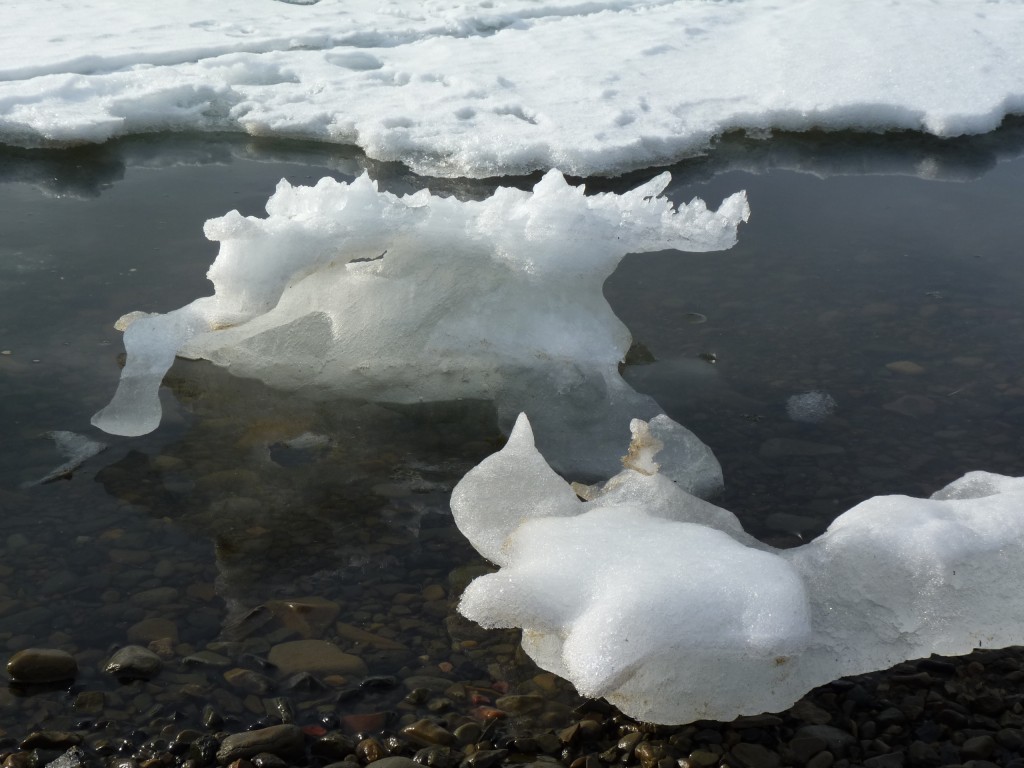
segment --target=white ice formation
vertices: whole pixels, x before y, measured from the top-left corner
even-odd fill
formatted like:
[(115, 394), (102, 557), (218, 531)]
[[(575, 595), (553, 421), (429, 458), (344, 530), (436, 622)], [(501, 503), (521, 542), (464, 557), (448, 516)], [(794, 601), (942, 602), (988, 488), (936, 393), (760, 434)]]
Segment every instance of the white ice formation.
[(470, 583), (458, 610), (485, 627), (523, 627), (523, 648), (543, 667), (570, 680), (584, 696), (604, 697), (634, 718), (670, 724), (784, 710), (812, 688), (842, 676), (875, 670), (933, 653), (956, 655), (981, 647), (1001, 647), (1024, 642), (1024, 479), (973, 471), (924, 500), (897, 495), (870, 498), (837, 518), (822, 536), (797, 549), (775, 550), (747, 536), (732, 513), (689, 495), (657, 471), (656, 449), (643, 422), (635, 422), (628, 467), (600, 487), (574, 489), (550, 469), (535, 447), (529, 421), (521, 416), (506, 447), (471, 471), (454, 490), (452, 506), (457, 524), (481, 554), (501, 568)]
[[(552, 170), (529, 191), (501, 187), (486, 200), (466, 202), (432, 195), (426, 190), (402, 198), (382, 191), (365, 175), (348, 184), (324, 178), (313, 187), (294, 187), (283, 180), (267, 204), (268, 218), (243, 217), (235, 211), (206, 223), (206, 235), (221, 246), (208, 274), (216, 293), (162, 316), (132, 315), (123, 339), (129, 356), (114, 401), (92, 418), (95, 425), (112, 434), (142, 435), (156, 428), (161, 416), (158, 388), (175, 355), (208, 359), (240, 375), (313, 396), (332, 395), (400, 403), (473, 399), (494, 401), (506, 430), (523, 409), (532, 415), (548, 454), (578, 473), (606, 476), (618, 464), (618, 437), (633, 417), (651, 418), (661, 412), (655, 401), (632, 390), (617, 373), (632, 337), (602, 296), (602, 284), (626, 253), (668, 249), (703, 251), (729, 248), (735, 243), (737, 226), (750, 213), (743, 193), (734, 194), (711, 212), (700, 199), (677, 207), (660, 195), (671, 178), (665, 173), (627, 193), (586, 195)], [(710, 494), (722, 483), (716, 460), (690, 432), (667, 420), (660, 438), (688, 457), (680, 466), (701, 466), (699, 477), (676, 478), (690, 490)], [(581, 438), (591, 450), (577, 451)]]
[(96, 142), (127, 134), (174, 130), (237, 131), (359, 145), (372, 159), (403, 161), (421, 175), (482, 177), (556, 167), (577, 175), (605, 174), (668, 163), (702, 150), (723, 132), (818, 129), (921, 130), (943, 137), (991, 131), (1008, 114), (1024, 112), (1024, 6), (1020, 0), (866, 0), (850, 3), (809, 0), (734, 0), (726, 2), (679, 0), (326, 0), (310, 5), (258, 0), (175, 0), (127, 6), (122, 0), (88, 0), (59, 4), (37, 0), (5, 0), (0, 9), (0, 141), (29, 145)]

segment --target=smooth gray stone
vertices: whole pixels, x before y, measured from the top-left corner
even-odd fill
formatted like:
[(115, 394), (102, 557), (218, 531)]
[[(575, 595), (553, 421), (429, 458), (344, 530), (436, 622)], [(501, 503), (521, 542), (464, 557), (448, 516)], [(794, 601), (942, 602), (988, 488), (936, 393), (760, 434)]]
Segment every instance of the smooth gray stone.
[(51, 683), (74, 679), (78, 671), (77, 663), (72, 655), (64, 651), (55, 649), (30, 648), (15, 653), (8, 662), (7, 669), (8, 673), (15, 682), (33, 684)]
[(304, 749), (304, 737), (300, 728), (293, 724), (283, 724), (262, 729), (230, 735), (223, 740), (217, 754), (217, 760), (222, 765), (226, 765), (240, 758), (249, 758), (261, 753), (265, 752), (283, 757), (302, 753)]

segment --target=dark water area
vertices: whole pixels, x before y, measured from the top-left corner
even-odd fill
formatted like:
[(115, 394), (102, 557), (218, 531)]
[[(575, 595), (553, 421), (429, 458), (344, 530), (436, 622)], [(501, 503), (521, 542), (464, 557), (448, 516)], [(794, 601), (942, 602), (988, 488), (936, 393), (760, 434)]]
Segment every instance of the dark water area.
[[(233, 209), (257, 216), (280, 178), (307, 185), (326, 175), (347, 181), (365, 170), (391, 192), (433, 191), (468, 198), (488, 195), (497, 181), (420, 179), (398, 165), (378, 164), (347, 148), (230, 137), (145, 137), (62, 151), (0, 150), (0, 650), (11, 653), (34, 645), (72, 650), (81, 670), (72, 687), (0, 690), (0, 730), (15, 736), (43, 726), (90, 730), (92, 741), (121, 738), (139, 724), (197, 723), (209, 704), (240, 728), (276, 717), (283, 698), (305, 724), (329, 716), (379, 714), (391, 724), (447, 712), (453, 725), (508, 693), (542, 697), (548, 703), (523, 715), (551, 728), (568, 722), (578, 700), (568, 685), (536, 669), (517, 647), (514, 632), (483, 632), (456, 615), (457, 596), (469, 578), (487, 568), (453, 526), (447, 504), (454, 482), (504, 442), (489, 403), (441, 403), (405, 408), (359, 402), (309, 402), (230, 375), (206, 363), (178, 361), (161, 391), (166, 417), (157, 432), (133, 440), (102, 435), (88, 421), (115, 391), (123, 348), (112, 322), (129, 310), (168, 311), (212, 291), (204, 276), (217, 251), (202, 235), (203, 222)], [(669, 195), (679, 203), (700, 195), (713, 207), (727, 194), (746, 188), (753, 213), (734, 250), (722, 253), (629, 255), (605, 286), (606, 298), (655, 361), (626, 367), (624, 377), (708, 443), (724, 466), (726, 490), (719, 503), (737, 514), (751, 533), (784, 547), (819, 534), (835, 516), (873, 494), (927, 495), (970, 469), (1024, 475), (1024, 216), (1024, 123), (1011, 123), (995, 135), (945, 142), (914, 136), (783, 135), (765, 141), (728, 136), (711, 155), (674, 166)], [(350, 671), (319, 670), (310, 681), (264, 663), (276, 647), (300, 639), (328, 641), (360, 661)], [(165, 669), (150, 681), (120, 682), (101, 670), (112, 651), (129, 642), (157, 648)], [(48, 435), (53, 429), (77, 432), (108, 446), (53, 482), (35, 484), (65, 462)], [(835, 411), (816, 422), (793, 420), (786, 401), (807, 392), (827, 393)], [(586, 181), (591, 191), (629, 189), (653, 172)], [(529, 188), (536, 177), (502, 181)]]

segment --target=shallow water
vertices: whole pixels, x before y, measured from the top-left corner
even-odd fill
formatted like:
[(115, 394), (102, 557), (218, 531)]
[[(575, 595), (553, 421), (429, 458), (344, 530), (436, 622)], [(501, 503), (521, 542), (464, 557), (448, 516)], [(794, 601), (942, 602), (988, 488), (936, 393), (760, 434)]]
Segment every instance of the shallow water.
[[(348, 180), (365, 168), (392, 192), (430, 188), (470, 198), (487, 195), (494, 183), (417, 179), (399, 166), (374, 164), (349, 149), (224, 137), (146, 137), (62, 152), (6, 151), (0, 155), (0, 425), (0, 506), (3, 518), (0, 600), (0, 647), (57, 646), (75, 650), (82, 670), (74, 689), (0, 694), (0, 728), (19, 730), (83, 718), (74, 704), (81, 691), (104, 691), (106, 717), (197, 715), (208, 700), (244, 723), (261, 715), (268, 700), (225, 682), (222, 669), (182, 660), (209, 648), (250, 669), (276, 643), (304, 636), (328, 639), (362, 657), (373, 674), (424, 674), (573, 701), (568, 687), (543, 679), (515, 647), (513, 633), (481, 633), (457, 618), (452, 600), (481, 562), (451, 524), (446, 495), (464, 472), (502, 444), (491, 405), (478, 402), (395, 408), (356, 402), (310, 403), (231, 376), (207, 364), (178, 362), (165, 383), (165, 423), (150, 436), (130, 440), (101, 435), (87, 421), (116, 388), (121, 348), (113, 320), (130, 310), (167, 311), (210, 291), (203, 276), (216, 251), (202, 236), (202, 222), (233, 208), (258, 216), (279, 178), (309, 184), (325, 174)], [(657, 361), (626, 368), (626, 378), (709, 444), (724, 466), (727, 490), (722, 501), (755, 534), (786, 547), (819, 533), (840, 511), (881, 492), (926, 495), (971, 468), (1024, 475), (1024, 277), (1019, 190), (1024, 179), (1024, 129), (1016, 122), (995, 135), (949, 143), (912, 137), (782, 136), (763, 142), (730, 136), (713, 155), (673, 167), (672, 199), (702, 196), (712, 205), (738, 189), (747, 189), (753, 212), (736, 249), (712, 254), (651, 254), (626, 258), (605, 289), (617, 313)], [(151, 618), (170, 620), (177, 638), (165, 670), (154, 682), (121, 685), (98, 670), (113, 647), (140, 637)], [(338, 690), (288, 690), (276, 679), (274, 695), (288, 695), (299, 709), (415, 711), (400, 692), (373, 692), (337, 705)], [(73, 429), (109, 445), (64, 479), (31, 486), (65, 461), (45, 434)], [(308, 626), (259, 610), (273, 599), (327, 598), (338, 615)], [(822, 391), (836, 400), (835, 412), (819, 423), (794, 422), (786, 413), (788, 397)], [(625, 189), (653, 172), (616, 180), (588, 180), (590, 189)]]

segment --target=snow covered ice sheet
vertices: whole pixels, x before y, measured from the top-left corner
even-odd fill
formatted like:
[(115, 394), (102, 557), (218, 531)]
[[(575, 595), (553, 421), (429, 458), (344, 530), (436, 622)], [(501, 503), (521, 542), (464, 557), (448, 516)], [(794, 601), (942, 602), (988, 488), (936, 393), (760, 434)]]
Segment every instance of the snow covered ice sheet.
[[(619, 435), (633, 417), (652, 418), (662, 410), (650, 397), (636, 393), (617, 371), (632, 339), (603, 296), (602, 285), (625, 254), (661, 250), (709, 251), (730, 248), (749, 211), (744, 193), (735, 193), (713, 212), (699, 199), (677, 207), (660, 195), (671, 179), (667, 172), (627, 193), (588, 195), (552, 170), (529, 192), (503, 186), (484, 201), (465, 201), (433, 195), (427, 190), (401, 197), (379, 190), (366, 174), (347, 184), (325, 178), (312, 187), (296, 187), (283, 180), (267, 204), (268, 218), (243, 217), (235, 211), (206, 223), (206, 235), (222, 245), (208, 274), (216, 293), (165, 315), (134, 313), (121, 319), (128, 359), (114, 400), (93, 418), (93, 424), (113, 434), (140, 435), (155, 429), (162, 415), (157, 389), (176, 355), (211, 360), (236, 374), (315, 397), (339, 395), (379, 402), (411, 403), (470, 399), (492, 401), (506, 430), (522, 409), (533, 415), (546, 450), (562, 468), (604, 477), (618, 465)], [(709, 494), (721, 487), (721, 469), (709, 450), (687, 430), (671, 421), (662, 428), (664, 440), (687, 457), (679, 482), (696, 493)], [(586, 436), (588, 451), (578, 451), (580, 435)]]
[(659, 446), (646, 423), (636, 420), (626, 468), (601, 487), (572, 487), (550, 469), (534, 446), (529, 422), (521, 416), (506, 447), (469, 472), (453, 492), (452, 507), (457, 524), (481, 554), (502, 568), (473, 581), (464, 593), (458, 610), (486, 627), (523, 627), (522, 645), (539, 665), (572, 681), (583, 696), (604, 697), (634, 718), (667, 725), (786, 709), (810, 689), (843, 676), (887, 668), (905, 659), (1020, 644), (1024, 639), (1024, 479), (973, 471), (925, 500), (901, 496), (875, 496), (843, 514), (818, 539), (792, 550), (775, 550), (747, 536), (732, 513), (689, 495), (658, 471)]
[(7, 0), (0, 12), (0, 141), (25, 144), (96, 142), (128, 133), (180, 130), (227, 130), (356, 144), (374, 159), (403, 161), (419, 174), (480, 177), (552, 168), (579, 175), (606, 174), (666, 163), (703, 150), (714, 137), (731, 130), (910, 129), (946, 136), (991, 131), (1007, 114), (1024, 112), (1024, 3), (1020, 0), (866, 0), (860, 3), (660, 0), (431, 0), (425, 1), (325, 0), (309, 5), (267, 0), (229, 0), (217, 4), (188, 0), (133, 6), (112, 0), (88, 0), (78, 3)]

